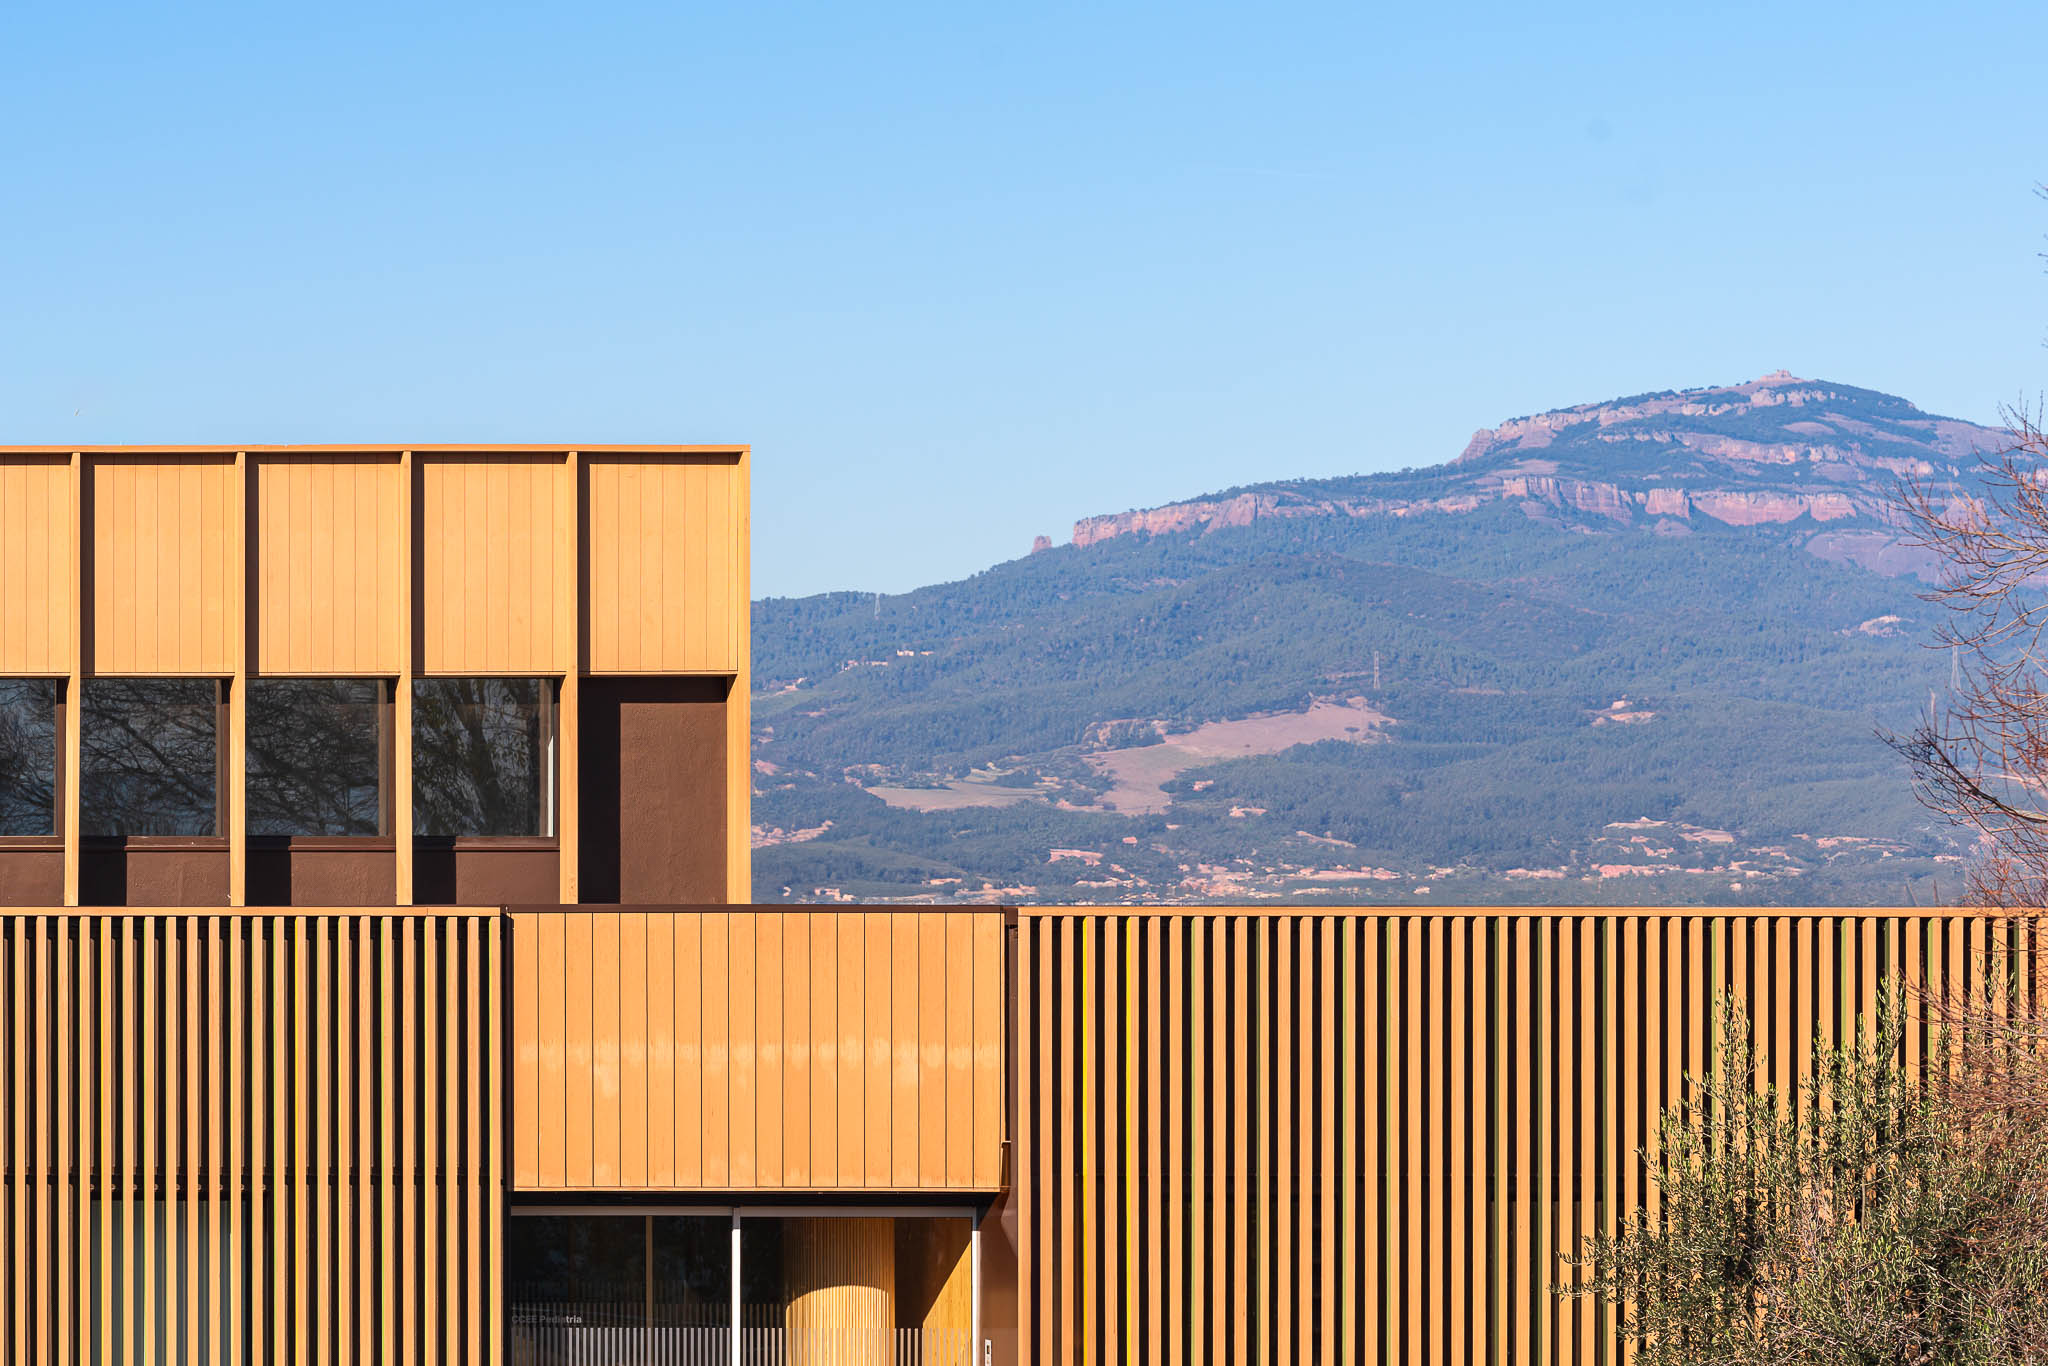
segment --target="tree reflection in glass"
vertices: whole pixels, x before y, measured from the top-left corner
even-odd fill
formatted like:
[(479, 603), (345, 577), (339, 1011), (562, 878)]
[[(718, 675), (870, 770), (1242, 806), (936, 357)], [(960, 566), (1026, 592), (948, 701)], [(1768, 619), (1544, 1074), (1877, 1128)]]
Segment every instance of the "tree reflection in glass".
[(84, 682), (80, 736), (81, 758), (80, 809), (82, 834), (89, 836), (212, 836), (218, 834), (219, 733), (219, 684), (212, 680), (95, 678)]
[(264, 679), (249, 683), (247, 720), (249, 833), (260, 836), (373, 836), (384, 833), (382, 721), (388, 685), (378, 680), (350, 679), (300, 680)]
[(55, 833), (55, 782), (57, 758), (56, 709), (56, 684), (48, 680), (0, 679), (0, 836), (47, 836)]
[(546, 679), (421, 679), (415, 683), (413, 721), (414, 813), (416, 831), (423, 836), (533, 836), (553, 833), (551, 804), (553, 687)]

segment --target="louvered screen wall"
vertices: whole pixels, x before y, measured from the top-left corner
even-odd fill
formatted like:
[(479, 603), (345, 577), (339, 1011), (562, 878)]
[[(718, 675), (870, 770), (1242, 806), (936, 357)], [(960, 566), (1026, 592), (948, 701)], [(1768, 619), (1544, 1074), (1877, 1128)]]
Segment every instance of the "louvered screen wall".
[(0, 917), (0, 1134), (5, 1184), (0, 1194), (0, 1283), (9, 1286), (0, 1354), (12, 1362), (279, 1363), (496, 1361), (503, 1202), (500, 923), (494, 915), (300, 912), (274, 915), (41, 914)]
[[(1574, 1274), (1558, 1257), (1654, 1194), (1636, 1157), (1686, 1074), (1710, 1067), (1718, 996), (1733, 992), (1752, 1009), (1767, 1080), (1795, 1086), (1814, 1038), (1841, 1038), (1895, 976), (1916, 988), (1972, 981), (1994, 943), (2027, 949), (2042, 927), (1961, 915), (1796, 913), (1721, 915), (1517, 912), (1424, 914), (1023, 911), (1018, 960), (1020, 1361), (1615, 1362), (1612, 1313), (1554, 1299), (1547, 1287)], [(1905, 1046), (1916, 1063), (1928, 1042), (1920, 1031)]]

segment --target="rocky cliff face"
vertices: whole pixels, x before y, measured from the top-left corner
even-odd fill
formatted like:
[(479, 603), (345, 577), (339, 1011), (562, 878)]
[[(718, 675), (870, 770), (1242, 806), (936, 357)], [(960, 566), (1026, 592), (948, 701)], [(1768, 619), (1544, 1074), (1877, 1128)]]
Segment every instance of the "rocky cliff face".
[(1272, 518), (1452, 516), (1505, 500), (1534, 517), (1581, 519), (1606, 527), (1644, 526), (1669, 531), (1703, 519), (1734, 526), (1884, 524), (1897, 480), (1952, 478), (1975, 454), (2000, 448), (2003, 432), (1924, 413), (1902, 399), (1823, 381), (1799, 379), (1782, 370), (1744, 384), (1641, 396), (1518, 418), (1477, 432), (1457, 459), (1430, 472), (1428, 494), (1403, 494), (1415, 478), (1391, 475), (1270, 485), (1216, 498), (1083, 519), (1075, 524), (1071, 542), (1085, 548), (1120, 536), (1212, 531)]

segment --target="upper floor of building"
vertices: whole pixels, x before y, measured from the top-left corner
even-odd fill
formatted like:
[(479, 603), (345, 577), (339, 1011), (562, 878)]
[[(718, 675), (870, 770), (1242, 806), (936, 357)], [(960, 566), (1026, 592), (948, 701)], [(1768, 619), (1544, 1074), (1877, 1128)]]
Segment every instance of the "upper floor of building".
[(0, 448), (0, 905), (345, 905), (736, 902), (748, 900), (748, 451), (744, 446), (553, 446)]

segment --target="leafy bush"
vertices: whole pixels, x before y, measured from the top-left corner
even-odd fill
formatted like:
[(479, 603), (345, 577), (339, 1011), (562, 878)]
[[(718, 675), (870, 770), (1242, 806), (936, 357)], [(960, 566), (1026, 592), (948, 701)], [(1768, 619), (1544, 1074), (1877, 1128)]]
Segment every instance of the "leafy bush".
[[(1811, 1077), (1794, 1098), (1754, 1084), (1757, 1070), (1747, 1018), (1732, 1005), (1723, 1012), (1720, 1065), (1709, 1078), (1689, 1078), (1686, 1099), (1662, 1118), (1662, 1168), (1651, 1162), (1662, 1211), (1634, 1211), (1617, 1237), (1591, 1240), (1566, 1295), (1596, 1296), (1622, 1308), (1623, 1330), (1644, 1366), (1771, 1363), (2036, 1363), (2048, 1359), (2048, 1263), (2042, 1256), (2048, 1209), (2040, 1207), (2048, 1145), (2036, 1125), (2029, 1136), (1982, 1123), (1982, 1115), (1951, 1103), (1946, 1083), (1924, 1084), (1899, 1062), (1904, 1011), (1895, 999), (1842, 1047), (1816, 1049)], [(1950, 1054), (1944, 1045), (1927, 1069), (1930, 1077), (1946, 1077)]]

